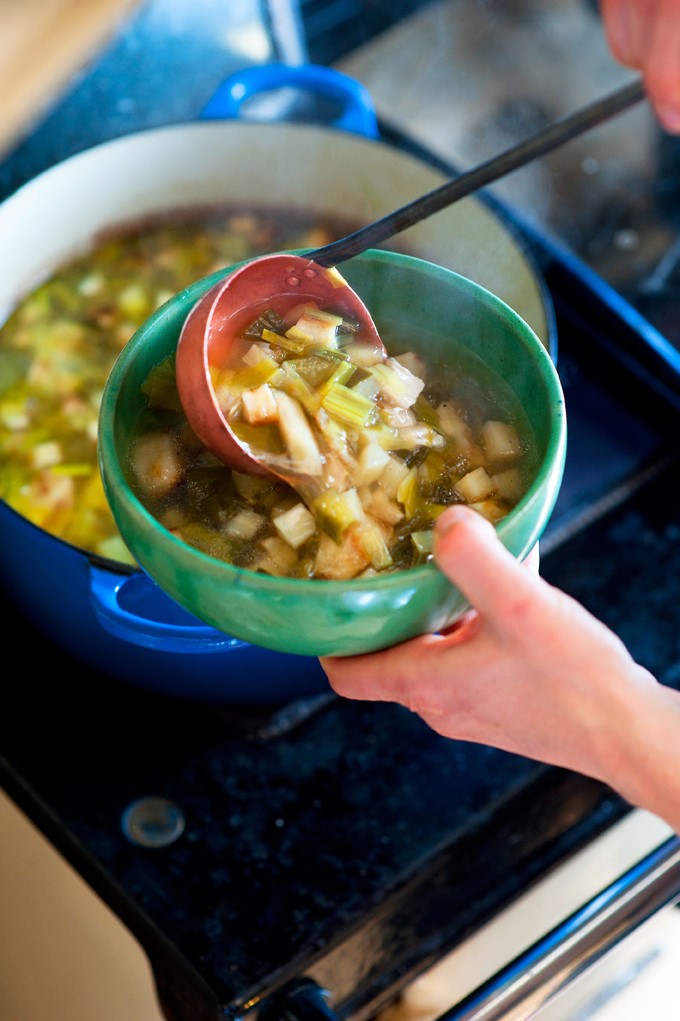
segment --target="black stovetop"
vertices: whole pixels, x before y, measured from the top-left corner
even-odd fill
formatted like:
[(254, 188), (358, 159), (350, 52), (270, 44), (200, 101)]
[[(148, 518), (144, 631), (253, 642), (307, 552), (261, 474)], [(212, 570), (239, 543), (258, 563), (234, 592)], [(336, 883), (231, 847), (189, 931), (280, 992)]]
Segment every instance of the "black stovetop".
[[(602, 784), (489, 748), (441, 739), (412, 714), (395, 706), (352, 703), (328, 694), (292, 707), (255, 710), (174, 700), (104, 678), (52, 646), (5, 600), (5, 628), (21, 658), (21, 677), (5, 675), (12, 696), (0, 715), (0, 778), (8, 793), (128, 926), (150, 958), (167, 1016), (190, 1021), (255, 1012), (304, 974), (329, 991), (333, 1011), (367, 1019), (419, 972), (469, 935), (540, 877), (624, 816), (630, 808)], [(618, 633), (635, 657), (667, 684), (680, 687), (680, 518), (672, 502), (678, 468), (676, 448), (680, 374), (661, 335), (580, 263), (529, 231), (525, 239), (545, 276), (557, 313), (558, 363), (567, 401), (570, 440), (564, 486), (543, 543), (542, 574), (573, 595)], [(61, 156), (82, 147), (83, 135), (55, 134), (55, 123), (76, 125), (75, 113), (107, 81), (123, 50), (115, 47), (65, 102), (0, 168), (0, 190), (5, 192)], [(130, 840), (130, 808), (147, 797), (164, 797), (184, 824), (166, 845), (152, 824), (146, 828), (146, 846)], [(203, 78), (187, 105), (201, 106), (217, 82)], [(107, 130), (105, 102), (91, 141)]]
[[(29, 683), (12, 682), (13, 699), (0, 718), (0, 774), (8, 792), (134, 933), (150, 957), (163, 1000), (190, 1021), (243, 1011), (305, 974), (330, 991), (335, 1011), (367, 1018), (420, 970), (463, 939), (543, 874), (627, 813), (628, 806), (601, 784), (495, 750), (439, 738), (408, 711), (389, 705), (356, 704), (329, 694), (294, 707), (252, 710), (171, 700), (101, 677), (46, 643), (8, 605), (5, 620)], [(674, 444), (679, 399), (651, 383), (632, 363), (647, 356), (648, 344), (630, 324), (579, 277), (579, 265), (546, 260), (544, 266), (558, 313), (559, 359), (572, 431), (564, 487), (545, 539), (541, 570), (548, 579), (578, 598), (622, 637), (634, 655), (668, 685), (680, 685), (679, 520), (669, 495), (679, 466)], [(165, 797), (184, 820), (184, 831), (166, 846), (142, 846), (127, 839), (129, 807), (148, 797)], [(627, 359), (614, 359), (607, 347), (614, 340)]]

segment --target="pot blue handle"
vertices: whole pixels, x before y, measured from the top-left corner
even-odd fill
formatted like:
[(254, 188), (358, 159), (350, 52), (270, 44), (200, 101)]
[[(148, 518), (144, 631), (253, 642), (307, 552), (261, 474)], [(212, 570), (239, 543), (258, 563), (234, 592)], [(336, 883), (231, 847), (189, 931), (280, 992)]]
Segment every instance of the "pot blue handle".
[(169, 653), (218, 652), (245, 648), (249, 645), (205, 624), (169, 598), (150, 577), (141, 571), (128, 575), (122, 575), (90, 563), (90, 593), (93, 612), (102, 628), (115, 637), (139, 646)]
[(378, 138), (379, 134), (376, 115), (370, 94), (363, 85), (354, 79), (334, 69), (311, 64), (292, 66), (276, 63), (245, 68), (226, 79), (214, 94), (201, 113), (202, 119), (232, 119), (242, 117), (242, 108), (246, 101), (257, 95), (286, 87), (293, 87), (330, 100), (339, 108), (339, 114), (330, 120), (330, 124), (341, 129), (371, 138)]

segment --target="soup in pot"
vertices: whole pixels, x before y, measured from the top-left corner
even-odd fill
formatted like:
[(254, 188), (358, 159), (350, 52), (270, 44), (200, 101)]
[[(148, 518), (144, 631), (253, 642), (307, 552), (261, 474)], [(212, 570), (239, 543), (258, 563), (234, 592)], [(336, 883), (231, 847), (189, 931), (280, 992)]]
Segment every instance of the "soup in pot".
[(354, 231), (358, 225), (326, 221), (290, 211), (250, 211), (207, 208), (128, 226), (100, 239), (91, 251), (65, 265), (21, 301), (0, 331), (0, 497), (26, 518), (52, 534), (87, 551), (120, 562), (134, 563), (116, 528), (103, 491), (97, 461), (98, 414), (102, 390), (116, 356), (140, 324), (167, 299), (191, 283), (237, 261), (278, 250), (318, 247)]

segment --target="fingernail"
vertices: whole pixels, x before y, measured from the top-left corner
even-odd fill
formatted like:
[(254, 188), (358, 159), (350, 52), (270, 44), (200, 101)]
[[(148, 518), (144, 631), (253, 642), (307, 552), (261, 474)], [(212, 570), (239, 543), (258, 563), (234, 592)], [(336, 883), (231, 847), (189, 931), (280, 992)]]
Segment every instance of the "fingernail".
[(657, 110), (658, 117), (664, 130), (672, 134), (680, 134), (680, 109), (668, 106), (660, 106)]

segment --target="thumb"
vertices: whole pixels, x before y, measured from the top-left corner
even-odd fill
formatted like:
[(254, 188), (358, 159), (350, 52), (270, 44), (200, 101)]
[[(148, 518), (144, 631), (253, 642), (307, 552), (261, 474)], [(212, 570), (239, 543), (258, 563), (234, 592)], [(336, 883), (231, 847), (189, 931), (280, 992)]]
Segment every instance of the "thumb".
[(464, 505), (458, 505), (448, 509), (440, 516), (435, 527), (434, 560), (441, 571), (455, 584), (478, 611), (493, 615), (512, 602), (530, 596), (540, 583), (536, 574), (527, 570), (517, 558), (507, 550), (499, 538), (493, 525), (479, 513)]

